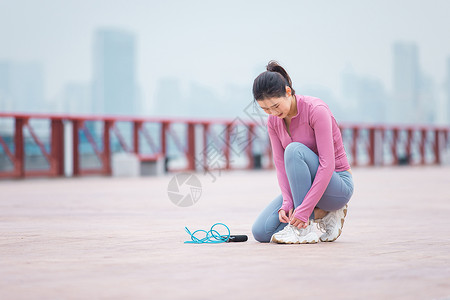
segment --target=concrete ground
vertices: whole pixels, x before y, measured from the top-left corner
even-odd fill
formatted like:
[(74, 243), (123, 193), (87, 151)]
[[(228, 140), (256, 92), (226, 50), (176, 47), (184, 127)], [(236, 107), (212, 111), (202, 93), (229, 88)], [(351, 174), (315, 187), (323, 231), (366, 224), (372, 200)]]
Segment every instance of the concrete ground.
[[(260, 244), (251, 237), (251, 225), (258, 214), (279, 192), (274, 171), (238, 171), (215, 173), (216, 180), (207, 174), (196, 173), (202, 185), (202, 194), (197, 203), (190, 207), (177, 207), (168, 198), (167, 187), (174, 174), (156, 178), (111, 178), (97, 177), (66, 179), (36, 179), (0, 181), (0, 299), (303, 299), (312, 297), (316, 299), (450, 299), (450, 167), (414, 167), (410, 168), (362, 168), (354, 170), (355, 192), (351, 201), (343, 233), (336, 242), (305, 245)], [(184, 230), (209, 229), (215, 222), (223, 222), (230, 227), (232, 234), (248, 234), (249, 241), (242, 243), (210, 244), (183, 244), (189, 237)]]

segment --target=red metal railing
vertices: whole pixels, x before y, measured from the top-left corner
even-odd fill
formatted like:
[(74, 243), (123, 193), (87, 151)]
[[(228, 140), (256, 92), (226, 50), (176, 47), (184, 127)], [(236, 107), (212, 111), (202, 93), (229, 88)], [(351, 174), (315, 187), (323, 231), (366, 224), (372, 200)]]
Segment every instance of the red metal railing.
[[(443, 155), (449, 148), (449, 140), (450, 127), (430, 126), (407, 126), (381, 125), (375, 126), (353, 125), (341, 125), (340, 127), (352, 167), (361, 165), (376, 166), (380, 166), (404, 164), (413, 165), (441, 164)], [(346, 134), (350, 133), (351, 138)], [(360, 155), (364, 153), (367, 155)]]
[[(231, 164), (232, 160), (230, 151), (232, 144), (231, 140), (233, 128), (244, 125), (247, 129), (247, 134), (250, 135), (255, 124), (251, 122), (245, 122), (238, 124), (229, 120), (203, 120), (181, 119), (147, 118), (56, 115), (30, 114), (10, 114), (0, 113), (0, 119), (13, 119), (14, 124), (9, 134), (13, 139), (13, 143), (8, 144), (4, 137), (8, 135), (6, 127), (0, 129), (0, 155), (6, 156), (13, 166), (11, 170), (5, 170), (0, 167), (0, 178), (4, 177), (19, 178), (34, 176), (61, 176), (65, 174), (65, 163), (67, 132), (67, 125), (71, 126), (70, 132), (72, 145), (71, 150), (72, 175), (77, 176), (91, 174), (111, 175), (112, 171), (112, 158), (111, 142), (114, 136), (124, 152), (135, 153), (141, 161), (149, 161), (163, 159), (168, 156), (168, 147), (169, 141), (185, 157), (186, 165), (181, 168), (169, 168), (169, 171), (177, 171), (202, 169), (206, 170), (221, 169), (233, 169), (238, 168)], [(40, 150), (41, 154), (47, 159), (49, 168), (38, 170), (28, 170), (25, 165), (25, 159), (26, 145), (23, 132), (26, 128), (30, 131), (33, 140)], [(100, 167), (83, 167), (81, 162), (82, 154), (80, 148), (82, 135), (83, 135), (100, 163)], [(46, 150), (44, 138), (35, 133), (29, 122), (34, 119), (50, 120), (48, 141), (51, 151)], [(213, 139), (217, 141), (218, 137), (210, 129), (217, 124), (224, 129), (221, 138), (223, 142), (219, 147), (215, 146), (216, 153), (206, 151), (208, 140)], [(132, 124), (131, 142), (127, 140), (116, 124), (120, 122)], [(195, 130), (199, 126), (202, 130), (204, 151), (196, 155), (196, 135)], [(247, 139), (246, 148), (247, 164), (246, 168), (253, 168), (252, 139)], [(96, 139), (95, 133), (86, 125), (90, 122), (102, 123), (100, 139)], [(221, 155), (225, 164), (221, 166), (214, 166), (209, 162), (211, 154)], [(159, 140), (155, 138), (156, 134), (148, 131), (145, 126), (147, 124), (159, 124)], [(174, 128), (178, 123), (186, 127), (186, 132), (182, 137)], [(144, 153), (141, 149), (143, 141), (150, 147), (150, 153)]]
[[(112, 140), (117, 139), (117, 145), (125, 152), (134, 153), (142, 161), (154, 161), (170, 157), (169, 148), (178, 152), (178, 156), (184, 157), (185, 165), (177, 168), (168, 166), (168, 171), (233, 169), (240, 168), (253, 169), (255, 154), (253, 142), (257, 141), (263, 145), (259, 153), (264, 161), (263, 168), (273, 168), (270, 144), (265, 130), (255, 130), (260, 125), (253, 121), (206, 119), (199, 120), (187, 119), (115, 117), (109, 116), (78, 116), (68, 115), (14, 114), (0, 113), (0, 122), (10, 118), (10, 126), (1, 125), (0, 130), (0, 165), (0, 178), (21, 178), (33, 176), (66, 176), (67, 161), (70, 160), (72, 167), (71, 175), (78, 176), (89, 174), (112, 175)], [(424, 126), (374, 126), (342, 124), (341, 129), (345, 146), (352, 166), (369, 166), (407, 164), (412, 165), (441, 164), (443, 152), (449, 150), (450, 134), (450, 127)], [(48, 168), (33, 170), (26, 166), (27, 142), (24, 135), (27, 131), (31, 135), (29, 139), (40, 152), (48, 164)], [(35, 119), (49, 121), (49, 134), (45, 137), (39, 136), (29, 121)], [(83, 166), (82, 161), (84, 154), (83, 145), (90, 147), (100, 166)], [(119, 123), (131, 125), (131, 132), (127, 137), (119, 127)], [(237, 166), (234, 162), (238, 158), (244, 158), (245, 166)], [(102, 126), (98, 133), (91, 131), (94, 123)], [(10, 161), (10, 168), (2, 168), (1, 162)], [(151, 132), (146, 125), (154, 125), (157, 129)], [(180, 124), (184, 129), (184, 134), (175, 128)], [(202, 149), (198, 149), (199, 141), (202, 145)], [(149, 150), (144, 152), (145, 145)], [(221, 132), (217, 133), (217, 126)]]

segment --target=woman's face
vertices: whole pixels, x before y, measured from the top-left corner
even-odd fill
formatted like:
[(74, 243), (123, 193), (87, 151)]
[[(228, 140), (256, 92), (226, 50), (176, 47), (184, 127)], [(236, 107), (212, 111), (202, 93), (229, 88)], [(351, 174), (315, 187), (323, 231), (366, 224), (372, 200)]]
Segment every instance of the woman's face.
[(257, 101), (261, 108), (268, 114), (270, 114), (280, 118), (283, 118), (287, 116), (291, 108), (292, 98), (289, 93), (283, 97), (271, 98), (266, 99)]

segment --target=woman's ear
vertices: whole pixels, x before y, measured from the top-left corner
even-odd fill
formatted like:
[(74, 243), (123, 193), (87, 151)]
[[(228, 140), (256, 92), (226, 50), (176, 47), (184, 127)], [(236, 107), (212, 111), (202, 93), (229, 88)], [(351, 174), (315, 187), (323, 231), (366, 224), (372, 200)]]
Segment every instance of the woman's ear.
[(292, 89), (288, 86), (286, 86), (286, 97), (290, 97), (292, 94)]

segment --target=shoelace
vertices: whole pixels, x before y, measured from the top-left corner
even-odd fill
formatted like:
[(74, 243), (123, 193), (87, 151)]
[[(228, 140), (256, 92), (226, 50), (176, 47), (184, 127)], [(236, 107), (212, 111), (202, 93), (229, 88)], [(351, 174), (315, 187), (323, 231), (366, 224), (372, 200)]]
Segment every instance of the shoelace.
[(299, 236), (301, 235), (301, 230), (296, 227), (292, 226), (291, 226), (294, 233)]
[(317, 227), (321, 232), (325, 233), (327, 232), (325, 224), (321, 219), (317, 224), (316, 222)]
[[(230, 236), (230, 231), (229, 227), (222, 223), (215, 223), (210, 229), (209, 231), (203, 230), (197, 230), (192, 233), (190, 231), (187, 227), (185, 227), (185, 231), (190, 235), (191, 239), (191, 241), (186, 241), (183, 243), (194, 243), (198, 244), (207, 243), (222, 243), (227, 242)], [(227, 231), (227, 235), (222, 235), (216, 230), (214, 230), (214, 227), (220, 225), (224, 227), (225, 227)], [(194, 235), (199, 232), (201, 232), (205, 233), (205, 237), (203, 238), (199, 238)]]
[[(294, 232), (296, 234), (300, 236), (307, 232), (308, 228), (307, 230), (308, 227), (300, 229), (297, 227), (290, 225), (290, 226)], [(308, 226), (310, 226), (309, 224)]]
[(293, 226), (292, 225), (288, 223), (279, 233), (283, 233), (282, 234), (286, 233), (290, 231), (292, 231)]
[(333, 231), (334, 224), (336, 224), (336, 220), (334, 219), (333, 219), (330, 221), (332, 226), (331, 225), (328, 229), (325, 222), (324, 222), (322, 218), (317, 224), (317, 227), (321, 232), (329, 234)]

